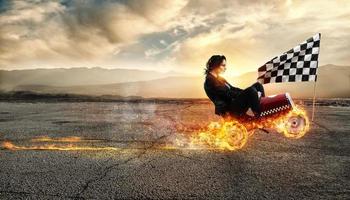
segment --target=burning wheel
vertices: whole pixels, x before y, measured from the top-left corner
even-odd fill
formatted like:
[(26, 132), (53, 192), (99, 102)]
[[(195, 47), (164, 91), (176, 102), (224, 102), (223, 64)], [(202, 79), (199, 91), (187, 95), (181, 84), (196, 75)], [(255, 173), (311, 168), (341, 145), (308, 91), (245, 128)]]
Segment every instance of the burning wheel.
[(262, 120), (262, 127), (277, 128), (277, 131), (283, 133), (285, 137), (297, 139), (302, 137), (306, 134), (309, 129), (309, 122), (306, 111), (300, 107), (294, 104), (291, 97), (288, 92), (284, 94), (276, 95), (267, 97), (263, 97), (260, 102), (261, 110), (262, 108), (261, 116), (265, 118), (265, 120)]
[(307, 117), (300, 113), (297, 114), (292, 112), (284, 121), (282, 131), (285, 136), (289, 138), (292, 138), (297, 139), (302, 137), (305, 135), (309, 128), (309, 122)]
[(191, 138), (191, 144), (193, 145), (200, 144), (204, 144), (214, 149), (229, 150), (231, 151), (234, 150), (242, 149), (247, 142), (248, 138), (248, 132), (246, 128), (242, 124), (234, 120), (232, 121), (214, 122), (210, 123), (206, 129), (197, 134)]
[(248, 132), (246, 128), (241, 124), (237, 122), (231, 122), (225, 124), (225, 129), (226, 135), (225, 140), (227, 143), (227, 147), (225, 148), (232, 150), (240, 149), (245, 146), (246, 143), (248, 139)]

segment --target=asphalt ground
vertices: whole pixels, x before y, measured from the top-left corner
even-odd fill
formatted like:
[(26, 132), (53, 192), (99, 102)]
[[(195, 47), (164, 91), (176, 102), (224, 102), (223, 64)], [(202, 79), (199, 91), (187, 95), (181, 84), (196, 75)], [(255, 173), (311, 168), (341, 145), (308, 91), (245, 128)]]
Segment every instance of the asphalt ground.
[[(202, 148), (194, 150), (181, 148), (167, 149), (160, 146), (174, 140), (178, 133), (178, 127), (195, 127), (220, 119), (213, 112), (212, 104), (194, 103), (104, 103), (100, 102), (60, 103), (12, 103), (0, 102), (0, 139), (2, 143), (0, 150), (0, 199), (216, 199), (350, 199), (350, 107), (340, 107), (322, 106), (317, 108), (315, 122), (308, 133), (299, 140), (289, 139), (274, 131), (267, 132), (257, 131), (249, 138), (247, 143), (242, 149), (235, 151), (225, 151)], [(29, 147), (29, 149), (12, 150), (4, 146), (4, 142), (9, 142), (17, 147)], [(45, 137), (58, 139), (55, 141), (35, 141), (35, 138)], [(66, 147), (59, 150), (39, 149), (40, 145), (47, 147)], [(70, 143), (57, 138), (71, 138)], [(72, 148), (78, 146), (82, 149), (68, 149)], [(311, 107), (306, 107), (309, 114)], [(73, 137), (79, 137), (76, 142)]]

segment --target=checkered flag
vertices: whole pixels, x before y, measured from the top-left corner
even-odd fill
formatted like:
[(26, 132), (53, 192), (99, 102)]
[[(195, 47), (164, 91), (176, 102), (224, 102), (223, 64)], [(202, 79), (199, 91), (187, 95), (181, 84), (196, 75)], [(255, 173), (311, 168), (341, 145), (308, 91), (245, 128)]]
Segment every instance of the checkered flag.
[(278, 82), (290, 82), (313, 81), (317, 81), (318, 54), (319, 56), (320, 40), (321, 34), (319, 33), (301, 43), (297, 46), (279, 56), (274, 57), (273, 59), (269, 61), (258, 69), (258, 81), (263, 84), (267, 83)]

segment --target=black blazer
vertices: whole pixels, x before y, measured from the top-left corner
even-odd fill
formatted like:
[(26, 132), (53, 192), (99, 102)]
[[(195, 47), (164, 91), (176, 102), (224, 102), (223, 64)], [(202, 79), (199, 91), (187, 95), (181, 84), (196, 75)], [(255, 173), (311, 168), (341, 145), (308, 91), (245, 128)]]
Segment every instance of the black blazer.
[(242, 90), (242, 89), (234, 87), (230, 84), (222, 77), (219, 77), (221, 76), (216, 77), (210, 73), (209, 72), (206, 76), (204, 84), (204, 88), (206, 93), (210, 100), (214, 103), (215, 107), (215, 114), (219, 115), (224, 114), (227, 110), (228, 106), (232, 101), (232, 100), (238, 96), (238, 95)]

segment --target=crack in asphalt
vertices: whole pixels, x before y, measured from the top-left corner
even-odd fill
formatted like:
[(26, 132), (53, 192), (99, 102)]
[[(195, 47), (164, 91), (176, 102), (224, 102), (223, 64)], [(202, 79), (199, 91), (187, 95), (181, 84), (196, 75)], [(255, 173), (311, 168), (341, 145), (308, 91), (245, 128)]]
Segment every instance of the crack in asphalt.
[(101, 175), (93, 179), (91, 179), (87, 181), (83, 185), (81, 191), (75, 196), (82, 198), (80, 199), (85, 199), (85, 198), (81, 196), (84, 192), (88, 190), (88, 189), (91, 184), (99, 181), (106, 177), (107, 177), (108, 173), (114, 169), (122, 165), (124, 165), (136, 159), (138, 159), (140, 158), (147, 153), (148, 150), (152, 150), (159, 140), (160, 140), (169, 136), (170, 134), (169, 135), (165, 135), (158, 138), (149, 146), (144, 148), (143, 149), (137, 156), (129, 158), (124, 161), (120, 163), (113, 164), (103, 168)]
[(111, 170), (121, 165), (126, 164), (134, 159), (137, 159), (135, 158), (140, 157), (140, 154), (139, 156), (133, 157), (126, 160), (124, 162), (111, 165), (104, 168), (102, 174), (99, 176), (93, 179), (86, 181), (81, 190), (76, 196), (81, 197), (82, 199), (86, 199), (85, 198), (80, 196), (89, 188), (89, 186), (93, 183), (99, 181), (106, 177)]
[[(148, 152), (146, 151), (153, 150), (156, 145), (158, 144), (159, 140), (163, 139), (173, 134), (173, 132), (169, 133), (171, 134), (164, 135), (158, 138), (152, 142), (149, 146), (142, 148), (139, 149), (142, 150), (137, 156), (131, 157), (120, 163), (113, 164), (106, 167), (101, 167), (99, 171), (102, 170), (102, 174), (101, 172), (100, 175), (95, 178), (87, 180), (83, 185), (81, 190), (75, 195), (69, 196), (65, 195), (55, 194), (44, 193), (38, 192), (34, 193), (22, 191), (0, 190), (0, 195), (3, 193), (11, 194), (24, 195), (35, 195), (42, 196), (57, 197), (61, 198), (82, 199), (86, 199), (82, 195), (89, 189), (90, 185), (101, 180), (106, 177), (107, 177), (108, 173), (114, 169), (122, 165), (124, 165), (136, 159), (140, 158)], [(107, 163), (113, 158), (111, 157), (103, 163)], [(154, 159), (151, 160), (144, 163), (145, 164), (152, 162)], [(125, 150), (127, 149), (123, 149), (121, 151)]]

